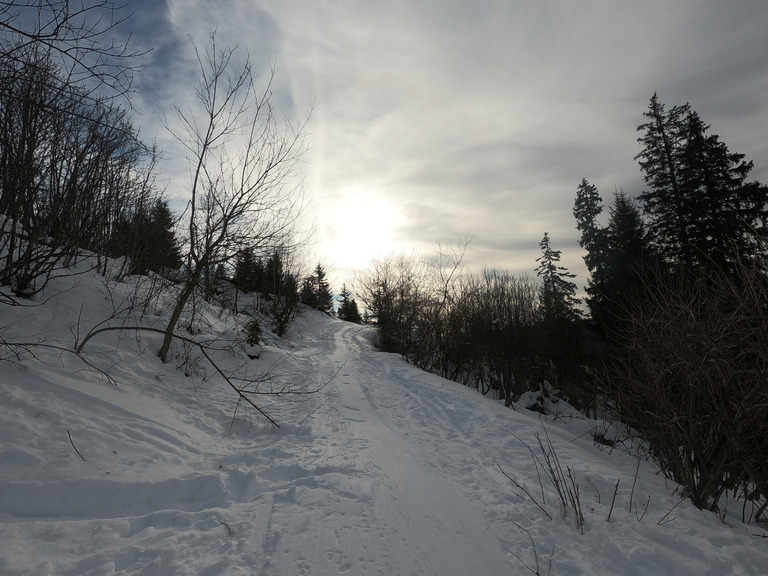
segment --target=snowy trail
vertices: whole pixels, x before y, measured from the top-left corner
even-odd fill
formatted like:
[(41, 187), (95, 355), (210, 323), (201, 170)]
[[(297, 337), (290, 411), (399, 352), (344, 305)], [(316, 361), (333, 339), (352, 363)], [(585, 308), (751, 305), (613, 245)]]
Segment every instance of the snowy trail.
[[(276, 480), (293, 479), (291, 488), (274, 490), (269, 500), (269, 514), (263, 570), (281, 574), (318, 574), (346, 572), (353, 574), (496, 574), (508, 558), (493, 535), (493, 519), (485, 516), (482, 508), (450, 479), (452, 471), (433, 453), (455, 433), (449, 410), (427, 405), (415, 423), (402, 411), (416, 381), (393, 374), (392, 363), (402, 363), (398, 358), (373, 351), (365, 337), (370, 331), (351, 324), (331, 323), (325, 335), (302, 349), (295, 361), (311, 364), (320, 383), (338, 373), (323, 391), (319, 408), (312, 415), (305, 454), (298, 457), (300, 466), (283, 469), (279, 464), (264, 473)], [(451, 401), (436, 399), (437, 404), (449, 406)], [(443, 431), (438, 437), (433, 436), (436, 426)], [(456, 446), (460, 452), (467, 446)]]
[[(583, 535), (546, 485), (549, 517), (513, 486), (500, 467), (536, 495), (542, 487), (527, 446), (534, 447), (544, 427), (537, 414), (508, 409), (470, 389), (420, 371), (396, 356), (375, 351), (370, 343), (372, 330), (310, 312), (298, 320), (290, 341), (271, 341), (258, 361), (241, 360), (257, 372), (273, 366), (276, 379), (323, 390), (293, 399), (257, 398), (282, 424), (277, 430), (255, 414), (239, 410), (233, 422), (234, 397), (221, 382), (187, 378), (152, 355), (153, 342), (134, 337), (94, 345), (90, 359), (103, 358), (120, 373), (117, 387), (59, 355), (21, 367), (0, 363), (0, 575), (155, 575), (430, 576), (528, 574), (538, 558), (541, 574), (563, 575), (768, 575), (768, 553), (757, 529), (729, 520), (729, 525), (685, 502), (674, 510), (674, 522), (658, 523), (680, 500), (650, 465), (642, 464), (636, 483), (633, 511), (628, 510), (637, 462), (626, 453), (609, 454), (593, 446), (585, 419), (562, 420), (545, 426), (563, 466), (570, 466), (579, 477), (586, 521)], [(43, 308), (38, 317), (65, 346), (71, 337), (68, 324), (46, 320)], [(66, 296), (98, 304), (97, 287), (82, 284)], [(606, 520), (617, 478), (622, 484), (610, 524)], [(643, 520), (637, 512), (651, 494)], [(70, 444), (69, 433), (85, 459), (81, 459)]]
[[(391, 373), (392, 357), (372, 351), (360, 328), (353, 325), (339, 325), (329, 349), (322, 351), (331, 367), (344, 365), (335, 384), (336, 393), (323, 411), (318, 411), (314, 426), (320, 435), (336, 439), (327, 456), (332, 462), (339, 450), (355, 450), (350, 455), (367, 478), (374, 478), (367, 514), (350, 534), (352, 547), (364, 550), (360, 565), (350, 565), (354, 574), (493, 574), (502, 550), (493, 538), (489, 539), (489, 523), (474, 502), (468, 501), (466, 490), (458, 490), (441, 472), (441, 463), (434, 460), (434, 451), (440, 448), (423, 439), (433, 439), (436, 427), (449, 436), (455, 426), (446, 410), (427, 409), (421, 417), (429, 419), (430, 433), (418, 430), (426, 423), (402, 417), (403, 398), (411, 394), (414, 383)], [(369, 530), (368, 521), (375, 525), (375, 531)], [(320, 355), (314, 360), (322, 366)], [(448, 441), (437, 437), (440, 443)]]

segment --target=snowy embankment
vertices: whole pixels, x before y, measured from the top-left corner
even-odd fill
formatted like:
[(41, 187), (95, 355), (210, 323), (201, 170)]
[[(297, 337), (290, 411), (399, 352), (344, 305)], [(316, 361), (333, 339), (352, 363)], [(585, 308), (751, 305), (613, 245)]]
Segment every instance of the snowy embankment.
[[(189, 377), (155, 358), (158, 335), (110, 332), (88, 344), (84, 357), (116, 379), (114, 384), (66, 351), (38, 347), (35, 359), (0, 365), (0, 574), (141, 574), (414, 575), (525, 574), (537, 571), (542, 575), (768, 574), (768, 540), (758, 537), (761, 528), (740, 524), (736, 508), (723, 519), (690, 506), (647, 464), (618, 449), (609, 454), (593, 445), (588, 421), (572, 417), (544, 425), (535, 412), (509, 410), (465, 387), (419, 371), (395, 356), (373, 351), (371, 330), (307, 312), (292, 328), (289, 340), (270, 339), (257, 361), (236, 353), (223, 354), (221, 362), (246, 363), (256, 372), (269, 372), (272, 381), (319, 392), (300, 396), (257, 398), (282, 425), (276, 430), (254, 411), (245, 411), (228, 388), (200, 363)], [(86, 276), (55, 282), (33, 308), (2, 306), (3, 339), (21, 341), (37, 340), (71, 349), (78, 334), (109, 316), (127, 285), (104, 287), (96, 277)], [(563, 470), (573, 470), (584, 517), (583, 535), (572, 509), (565, 515), (552, 486), (537, 472), (530, 449), (537, 455), (545, 427)], [(226, 315), (211, 316), (212, 333), (227, 326)]]

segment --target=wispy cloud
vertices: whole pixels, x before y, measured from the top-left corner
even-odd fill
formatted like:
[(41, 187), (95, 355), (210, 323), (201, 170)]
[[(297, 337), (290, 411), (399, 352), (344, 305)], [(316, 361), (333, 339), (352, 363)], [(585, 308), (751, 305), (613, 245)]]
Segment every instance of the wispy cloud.
[[(351, 2), (169, 0), (156, 4), (147, 0), (140, 11), (141, 42), (158, 42), (144, 73), (146, 109), (156, 110), (191, 91), (189, 36), (201, 42), (217, 26), (220, 40), (252, 50), (261, 70), (277, 64), (276, 98), (289, 114), (301, 114), (315, 104), (306, 169), (307, 191), (314, 201), (319, 256), (342, 267), (365, 265), (361, 249), (352, 258), (340, 253), (368, 228), (390, 249), (427, 249), (441, 234), (472, 236), (468, 262), (534, 269), (540, 237), (548, 231), (565, 264), (584, 277), (571, 210), (577, 184), (585, 177), (596, 183), (607, 200), (616, 186), (636, 195), (641, 189), (635, 129), (654, 90), (670, 105), (689, 101), (731, 148), (756, 160), (755, 177), (768, 182), (768, 142), (763, 138), (768, 120), (768, 34), (768, 6), (761, 0), (727, 2), (689, 0), (624, 3), (575, 2), (570, 0), (506, 2), (439, 1)], [(378, 217), (376, 229), (338, 219), (350, 212), (369, 222)]]

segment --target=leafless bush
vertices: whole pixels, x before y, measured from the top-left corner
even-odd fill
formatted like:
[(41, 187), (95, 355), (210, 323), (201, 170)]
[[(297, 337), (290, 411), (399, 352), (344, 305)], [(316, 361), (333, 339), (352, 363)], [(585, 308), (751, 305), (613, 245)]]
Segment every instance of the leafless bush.
[(355, 293), (372, 315), (378, 329), (378, 346), (382, 351), (400, 353), (407, 357), (418, 354), (416, 342), (420, 318), (426, 309), (428, 292), (424, 265), (419, 260), (403, 255), (399, 255), (373, 261), (370, 270), (358, 274), (354, 283)]
[(534, 497), (531, 492), (513, 478), (502, 469), (502, 473), (529, 497), (533, 502), (548, 518), (552, 518), (546, 509), (546, 496), (545, 484), (553, 488), (560, 504), (564, 518), (572, 511), (575, 517), (576, 523), (582, 534), (584, 533), (584, 517), (581, 504), (580, 486), (577, 482), (575, 470), (569, 466), (563, 467), (548, 434), (544, 428), (544, 441), (537, 432), (536, 437), (539, 449), (538, 453), (526, 442), (518, 438), (531, 454), (539, 480), (540, 498)]
[(764, 512), (768, 498), (768, 436), (765, 431), (768, 414), (768, 281), (763, 271), (742, 266), (735, 277), (715, 272), (708, 278), (655, 274), (646, 287), (647, 299), (631, 308), (623, 343), (613, 351), (604, 380), (605, 392), (622, 420), (642, 434), (651, 456), (668, 477), (681, 484), (696, 507), (717, 510), (722, 496), (731, 489), (753, 504), (756, 517)]

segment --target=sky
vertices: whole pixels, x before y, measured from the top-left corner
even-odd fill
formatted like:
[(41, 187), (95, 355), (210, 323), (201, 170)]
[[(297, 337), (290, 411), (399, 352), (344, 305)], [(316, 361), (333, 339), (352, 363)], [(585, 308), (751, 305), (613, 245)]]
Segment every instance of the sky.
[(763, 0), (692, 0), (628, 2), (561, 0), (397, 0), (384, 2), (263, 0), (129, 0), (134, 46), (153, 49), (143, 60), (133, 103), (144, 138), (156, 139), (167, 152), (168, 196), (183, 198), (187, 179), (161, 121), (163, 114), (193, 95), (194, 65), (190, 39), (202, 44), (216, 28), (218, 41), (252, 51), (256, 68), (264, 74), (275, 65), (274, 102), (290, 118), (305, 118), (311, 109), (306, 153), (300, 167), (309, 204), (307, 215), (314, 225), (313, 258), (324, 263), (334, 281), (349, 281), (349, 270), (364, 268), (374, 259), (397, 253), (432, 254), (438, 243), (470, 239), (464, 262), (471, 271), (486, 266), (533, 272), (544, 231), (581, 287), (587, 280), (571, 208), (582, 177), (596, 185), (608, 204), (616, 188), (635, 196), (643, 190), (642, 175), (634, 158), (639, 151), (636, 129), (654, 91), (667, 106), (689, 103), (732, 150), (756, 162), (751, 177), (768, 183), (768, 4)]

